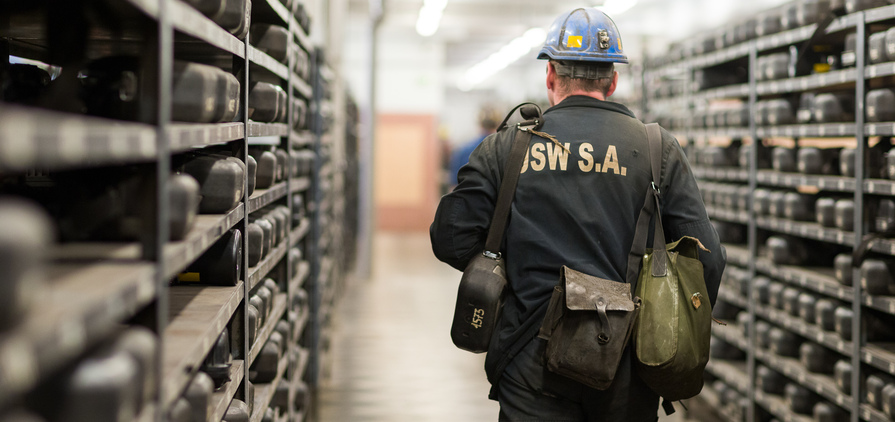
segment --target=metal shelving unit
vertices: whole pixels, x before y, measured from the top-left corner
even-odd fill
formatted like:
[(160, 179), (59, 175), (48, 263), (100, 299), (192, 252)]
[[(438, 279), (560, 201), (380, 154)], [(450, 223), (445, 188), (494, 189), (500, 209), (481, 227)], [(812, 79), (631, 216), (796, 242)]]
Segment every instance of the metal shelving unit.
[[(335, 75), (311, 36), (299, 23), (298, 14), (327, 8), (316, 7), (319, 0), (289, 2), (291, 9), (279, 0), (254, 0), (244, 14), (254, 22), (277, 24), (289, 30), (288, 58), (281, 62), (228, 30), (181, 0), (126, 0), (113, 10), (127, 28), (117, 32), (91, 20), (85, 61), (116, 54), (138, 54), (146, 63), (141, 69), (148, 91), (135, 121), (89, 116), (71, 107), (59, 112), (46, 105), (22, 105), (0, 100), (0, 176), (27, 181), (49, 174), (137, 166), (153, 181), (149, 215), (142, 225), (141, 241), (115, 242), (93, 240), (57, 243), (49, 252), (52, 262), (46, 267), (46, 291), (17, 326), (0, 334), (0, 418), (27, 403), (34, 392), (54, 383), (62, 370), (72, 367), (128, 325), (151, 328), (157, 338), (154, 398), (135, 419), (141, 421), (166, 421), (172, 406), (197, 373), (225, 327), (230, 330), (233, 359), (230, 365), (230, 381), (214, 393), (209, 421), (220, 421), (233, 399), (244, 400), (250, 367), (280, 320), (292, 323), (274, 382), (255, 385), (255, 410), (250, 420), (260, 421), (279, 383), (288, 383), (293, 390), (303, 381), (314, 387), (319, 373), (311, 370), (325, 352), (315, 341), (327, 328), (310, 303), (300, 307), (293, 298), (301, 290), (316, 292), (346, 276), (344, 267), (337, 271), (331, 254), (354, 243), (333, 237), (344, 218), (334, 206), (318, 207), (323, 198), (352, 193), (330, 190), (339, 174), (319, 172), (344, 140), (332, 137), (333, 103)], [(250, 137), (271, 137), (280, 140), (274, 146), (287, 152), (309, 150), (316, 154), (313, 170), (297, 175), (292, 160), (285, 164), (285, 176), (268, 189), (258, 189), (224, 214), (199, 214), (183, 241), (168, 241), (169, 207), (171, 201), (163, 188), (180, 155), (205, 148), (246, 161)], [(248, 223), (275, 206), (285, 206), (296, 219), (281, 231), (285, 235), (256, 266), (248, 268), (248, 238), (243, 235), (239, 282), (233, 286), (188, 285), (173, 281), (233, 229), (246, 233)], [(172, 122), (174, 58), (213, 66), (240, 78), (239, 118), (223, 123)], [(0, 51), (44, 62), (53, 52), (53, 44), (45, 38), (46, 24), (33, 18), (27, 27), (0, 26)], [(256, 74), (287, 92), (287, 108), (280, 123), (249, 120), (249, 82)], [(251, 345), (247, 339), (248, 301), (267, 277), (275, 280), (281, 290), (271, 301), (271, 311)], [(300, 421), (313, 412), (291, 408), (279, 412), (277, 421)], [(293, 196), (302, 196), (309, 214), (298, 220), (304, 210), (293, 208)], [(309, 111), (297, 117), (292, 100), (304, 102)], [(329, 289), (325, 296), (330, 304), (338, 297)], [(0, 79), (4, 78), (9, 64), (1, 64)], [(28, 7), (39, 10), (50, 6), (40, 3)], [(330, 263), (320, 274), (322, 260)]]
[[(712, 376), (732, 386), (743, 385), (739, 391), (749, 399), (745, 420), (763, 422), (773, 417), (788, 421), (812, 420), (811, 416), (794, 414), (782, 398), (758, 390), (754, 381), (756, 366), (762, 363), (847, 411), (852, 422), (890, 420), (888, 415), (863, 403), (862, 374), (870, 367), (895, 375), (895, 350), (889, 342), (868, 342), (862, 330), (862, 318), (872, 310), (895, 318), (895, 297), (868, 295), (861, 286), (859, 269), (853, 271), (854, 286), (843, 285), (836, 278), (830, 261), (809, 266), (778, 265), (765, 255), (764, 239), (772, 235), (786, 235), (849, 253), (873, 226), (865, 212), (871, 203), (868, 195), (891, 197), (895, 192), (895, 180), (869, 178), (865, 163), (867, 152), (877, 139), (895, 136), (895, 122), (865, 122), (865, 96), (869, 88), (891, 87), (891, 78), (895, 73), (895, 60), (871, 65), (866, 55), (869, 34), (895, 26), (895, 6), (884, 6), (835, 18), (818, 38), (835, 48), (842, 45), (845, 32), (857, 34), (856, 63), (851, 67), (773, 80), (759, 80), (758, 61), (765, 54), (797, 49), (814, 35), (818, 25), (814, 24), (756, 38), (704, 54), (681, 54), (665, 60), (655, 60), (645, 70), (647, 108), (661, 118), (662, 111), (677, 110), (693, 117), (716, 102), (740, 103), (749, 109), (749, 127), (726, 127), (717, 119), (712, 123), (721, 127), (701, 127), (695, 118), (668, 116), (672, 132), (687, 145), (688, 152), (698, 150), (702, 145), (725, 146), (739, 140), (748, 151), (749, 168), (704, 165), (694, 161), (693, 171), (703, 188), (734, 190), (747, 187), (752, 194), (758, 187), (818, 196), (849, 197), (854, 198), (854, 232), (825, 226), (815, 222), (795, 221), (775, 216), (759, 215), (750, 202), (746, 208), (712, 203), (707, 208), (710, 217), (721, 224), (734, 224), (749, 234), (747, 244), (727, 245), (728, 267), (737, 266), (749, 284), (749, 297), (744, 297), (732, 286), (723, 285), (719, 299), (749, 313), (747, 337), (737, 324), (714, 328), (712, 335), (747, 352), (744, 362), (711, 361), (707, 370)], [(765, 276), (821, 298), (833, 298), (849, 307), (854, 315), (851, 328), (855, 341), (846, 341), (838, 334), (758, 301), (751, 281), (758, 276)], [(855, 369), (850, 380), (856, 391), (855, 397), (842, 393), (828, 375), (811, 373), (796, 359), (782, 357), (757, 347), (755, 323), (759, 318), (842, 355)], [(805, 92), (853, 92), (855, 119), (844, 122), (756, 126), (759, 100), (791, 97)], [(856, 149), (855, 176), (785, 173), (758, 167), (759, 148), (778, 146), (780, 138), (798, 146), (805, 139), (813, 146), (850, 144)], [(744, 68), (747, 76), (739, 80), (730, 79), (724, 84), (696, 92), (696, 73)], [(871, 251), (882, 258), (895, 255), (895, 239), (882, 239), (871, 245)], [(713, 390), (708, 392), (706, 401), (721, 406), (721, 413), (730, 414)], [(670, 90), (660, 84), (674, 84)]]

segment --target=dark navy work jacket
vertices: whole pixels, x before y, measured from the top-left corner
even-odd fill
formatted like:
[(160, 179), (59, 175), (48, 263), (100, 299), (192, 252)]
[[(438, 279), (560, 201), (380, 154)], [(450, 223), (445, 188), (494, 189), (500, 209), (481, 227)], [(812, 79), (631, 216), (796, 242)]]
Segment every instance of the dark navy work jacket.
[[(591, 275), (621, 282), (626, 281), (627, 258), (632, 246), (636, 222), (651, 181), (647, 135), (643, 124), (623, 105), (583, 96), (572, 96), (546, 111), (541, 132), (554, 136), (568, 151), (548, 139), (533, 135), (517, 186), (502, 251), (506, 261), (510, 290), (496, 336), (488, 353), (486, 369), (492, 382), (500, 360), (511, 345), (540, 324), (563, 265)], [(515, 128), (511, 127), (486, 138), (472, 154), (468, 164), (459, 171), (459, 183), (455, 190), (441, 199), (430, 233), (433, 250), (437, 258), (462, 271), (473, 256), (482, 252)], [(685, 235), (697, 237), (711, 253), (700, 253), (711, 303), (715, 303), (726, 255), (710, 222), (689, 164), (677, 140), (662, 129), (663, 140), (660, 199), (666, 241), (671, 242)]]

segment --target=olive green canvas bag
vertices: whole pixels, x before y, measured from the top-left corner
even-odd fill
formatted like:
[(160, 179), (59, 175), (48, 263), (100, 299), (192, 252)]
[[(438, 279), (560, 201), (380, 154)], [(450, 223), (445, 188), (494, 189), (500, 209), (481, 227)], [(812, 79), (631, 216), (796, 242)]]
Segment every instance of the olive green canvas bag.
[[(643, 209), (638, 219), (632, 250), (629, 255), (627, 277), (629, 283), (636, 282), (634, 295), (641, 298), (642, 304), (634, 329), (633, 338), (637, 372), (646, 383), (667, 402), (689, 398), (698, 395), (703, 385), (703, 373), (708, 361), (712, 320), (711, 307), (704, 279), (703, 266), (698, 257), (699, 252), (709, 252), (698, 239), (686, 236), (666, 245), (659, 206), (659, 195), (662, 143), (658, 124), (648, 124), (647, 129), (653, 184), (647, 193)], [(646, 249), (650, 220), (654, 221), (653, 248)]]

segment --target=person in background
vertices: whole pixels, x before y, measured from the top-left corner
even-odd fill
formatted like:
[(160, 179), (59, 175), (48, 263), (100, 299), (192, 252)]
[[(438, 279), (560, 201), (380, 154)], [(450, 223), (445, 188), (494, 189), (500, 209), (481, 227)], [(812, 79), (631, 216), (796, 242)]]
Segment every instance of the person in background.
[[(492, 387), (489, 397), (500, 402), (500, 421), (572, 421), (641, 422), (657, 420), (659, 398), (636, 373), (630, 345), (624, 353), (611, 386), (599, 391), (547, 370), (542, 360), (546, 342), (536, 336), (563, 265), (596, 277), (625, 283), (628, 257), (633, 242), (636, 223), (647, 189), (658, 188), (666, 241), (673, 242), (686, 235), (699, 239), (711, 253), (700, 252), (709, 299), (714, 305), (727, 256), (708, 217), (692, 170), (678, 141), (663, 128), (660, 180), (652, 187), (648, 141), (645, 127), (626, 106), (608, 100), (619, 84), (615, 63), (627, 63), (617, 27), (609, 17), (595, 8), (577, 8), (557, 17), (537, 58), (547, 60), (546, 91), (551, 107), (543, 113), (544, 125), (532, 136), (519, 178), (501, 252), (505, 259), (508, 284), (504, 305), (486, 356), (485, 370)], [(456, 190), (442, 198), (429, 232), (435, 257), (462, 271), (474, 255), (482, 253), (514, 133), (512, 127), (485, 138), (460, 171)]]
[(458, 173), (461, 167), (467, 164), (471, 154), (480, 143), (489, 135), (495, 132), (501, 120), (501, 117), (495, 108), (489, 106), (481, 109), (478, 116), (480, 131), (479, 136), (453, 149), (451, 156), (449, 168), (449, 182), (450, 186), (456, 186)]

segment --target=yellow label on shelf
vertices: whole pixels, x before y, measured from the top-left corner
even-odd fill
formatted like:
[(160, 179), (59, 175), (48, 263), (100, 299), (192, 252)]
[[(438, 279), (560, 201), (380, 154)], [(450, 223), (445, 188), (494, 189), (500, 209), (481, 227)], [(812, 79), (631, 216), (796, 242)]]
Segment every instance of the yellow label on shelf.
[(813, 69), (815, 73), (826, 73), (830, 71), (831, 70), (831, 66), (829, 64), (825, 63), (816, 63), (813, 65)]
[(200, 273), (196, 272), (187, 272), (179, 274), (177, 278), (179, 282), (200, 282)]

